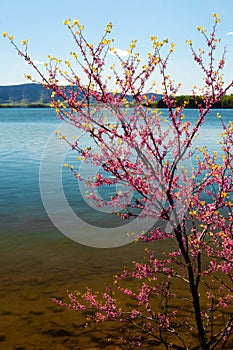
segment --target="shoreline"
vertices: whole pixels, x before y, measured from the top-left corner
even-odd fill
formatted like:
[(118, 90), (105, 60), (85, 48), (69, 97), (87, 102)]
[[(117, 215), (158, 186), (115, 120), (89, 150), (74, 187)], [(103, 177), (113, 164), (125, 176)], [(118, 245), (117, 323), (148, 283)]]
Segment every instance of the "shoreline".
[[(1, 108), (5, 109), (20, 108), (20, 109), (25, 108), (32, 108), (30, 109), (37, 108), (47, 108), (52, 110), (55, 108), (50, 106), (50, 103), (46, 104), (40, 103), (20, 104), (6, 104), (2, 103), (4, 104), (0, 104), (0, 110)], [(168, 108), (166, 107), (154, 105), (142, 105), (146, 108), (149, 108), (162, 110), (166, 110)], [(214, 107), (213, 105), (212, 110), (232, 110), (233, 108), (233, 107), (215, 106)], [(199, 108), (195, 107), (191, 107), (187, 106), (183, 109), (186, 110), (196, 110)], [(136, 105), (128, 103), (130, 104), (125, 108), (131, 108), (136, 107), (134, 106)], [(94, 103), (93, 106), (95, 106)]]

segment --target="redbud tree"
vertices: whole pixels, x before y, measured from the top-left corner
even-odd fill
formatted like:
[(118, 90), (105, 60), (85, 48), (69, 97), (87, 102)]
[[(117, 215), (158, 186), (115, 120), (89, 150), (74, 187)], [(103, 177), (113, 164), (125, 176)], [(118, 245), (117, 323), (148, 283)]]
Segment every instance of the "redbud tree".
[[(121, 339), (121, 346), (131, 348), (145, 344), (158, 345), (167, 349), (223, 349), (232, 345), (233, 315), (233, 269), (232, 155), (233, 123), (228, 124), (218, 115), (222, 127), (221, 154), (208, 151), (207, 147), (195, 148), (194, 143), (213, 105), (221, 99), (233, 85), (233, 81), (225, 85), (222, 73), (225, 64), (225, 49), (219, 59), (217, 55), (217, 48), (220, 41), (215, 35), (220, 18), (214, 13), (214, 24), (210, 34), (202, 27), (197, 28), (203, 37), (205, 48), (196, 50), (191, 40), (186, 40), (194, 60), (203, 73), (204, 85), (201, 90), (193, 89), (192, 93), (197, 102), (196, 118), (194, 124), (185, 119), (185, 104), (177, 107), (175, 98), (180, 86), (175, 84), (167, 73), (167, 65), (176, 45), (165, 40), (161, 41), (151, 35), (152, 51), (147, 54), (147, 61), (143, 63), (139, 53), (135, 51), (136, 40), (132, 41), (126, 56), (122, 57), (113, 46), (113, 39), (108, 39), (113, 25), (108, 24), (100, 41), (95, 45), (88, 42), (84, 35), (84, 28), (77, 20), (64, 22), (74, 39), (76, 50), (70, 53), (71, 59), (64, 62), (50, 55), (43, 71), (34, 63), (29, 54), (26, 40), (22, 41), (24, 49), (20, 49), (16, 44), (13, 37), (4, 32), (19, 54), (34, 68), (41, 78), (40, 82), (50, 94), (52, 106), (56, 111), (58, 117), (89, 135), (95, 146), (82, 147), (77, 139), (73, 141), (66, 139), (65, 135), (60, 135), (79, 155), (80, 160), (98, 165), (101, 170), (94, 178), (84, 179), (72, 165), (70, 169), (79, 181), (84, 181), (90, 190), (88, 196), (97, 206), (112, 205), (117, 214), (126, 219), (139, 217), (155, 223), (136, 240), (149, 243), (144, 263), (134, 262), (132, 267), (115, 276), (115, 282), (101, 294), (87, 288), (86, 292), (68, 293), (68, 300), (53, 300), (57, 304), (81, 312), (89, 313), (88, 319), (96, 322), (113, 321), (130, 325), (130, 333)], [(163, 100), (167, 107), (165, 115), (150, 105), (155, 101), (155, 85), (154, 78), (157, 74), (162, 81)], [(104, 186), (114, 186), (119, 183), (124, 184), (125, 191), (121, 191), (104, 200), (99, 198), (92, 189)], [(165, 239), (169, 248), (166, 254), (157, 254), (156, 243)], [(118, 293), (123, 294), (130, 303), (123, 303)], [(67, 82), (66, 86), (58, 85), (61, 79)], [(196, 165), (189, 167), (190, 161), (195, 158)], [(110, 52), (115, 63), (109, 65)], [(176, 290), (175, 285), (180, 285), (180, 292)]]

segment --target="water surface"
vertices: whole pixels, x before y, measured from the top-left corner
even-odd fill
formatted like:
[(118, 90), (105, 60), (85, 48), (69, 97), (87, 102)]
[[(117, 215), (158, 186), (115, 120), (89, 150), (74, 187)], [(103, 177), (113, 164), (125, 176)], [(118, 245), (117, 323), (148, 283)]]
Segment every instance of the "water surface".
[[(97, 346), (108, 349), (116, 349), (113, 344), (103, 343), (104, 335), (96, 330), (85, 329), (82, 315), (55, 307), (49, 298), (53, 296), (63, 297), (68, 289), (84, 289), (87, 284), (96, 289), (103, 288), (106, 283), (111, 281), (113, 275), (122, 270), (124, 265), (130, 265), (130, 261), (143, 259), (145, 245), (131, 244), (122, 247), (111, 249), (97, 249), (84, 246), (70, 240), (59, 232), (50, 221), (42, 204), (39, 187), (39, 170), (42, 153), (49, 139), (60, 123), (51, 109), (0, 109), (0, 157), (1, 161), (0, 182), (0, 293), (1, 303), (0, 334), (0, 350), (21, 349), (29, 350), (34, 349), (88, 349)], [(72, 204), (84, 217), (92, 222), (98, 221), (99, 225), (109, 225), (108, 220), (89, 208), (76, 191), (77, 184), (71, 173), (63, 169), (63, 179), (67, 197)], [(218, 142), (221, 132), (219, 120), (215, 116), (219, 111), (225, 120), (232, 120), (232, 110), (214, 110), (209, 115), (199, 137), (195, 142), (199, 145), (207, 145), (211, 151), (219, 148)], [(194, 122), (197, 111), (193, 110), (187, 110), (187, 120)], [(166, 247), (156, 246), (158, 253)], [(109, 330), (105, 329), (105, 336)], [(51, 194), (56, 197), (56, 192)]]

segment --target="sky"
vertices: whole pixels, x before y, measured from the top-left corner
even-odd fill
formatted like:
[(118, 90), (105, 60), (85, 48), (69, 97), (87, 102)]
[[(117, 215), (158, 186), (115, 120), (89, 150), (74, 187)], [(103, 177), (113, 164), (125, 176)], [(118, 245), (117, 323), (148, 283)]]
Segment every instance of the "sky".
[[(221, 50), (226, 44), (227, 48), (227, 62), (224, 74), (226, 83), (233, 79), (233, 35), (226, 34), (233, 31), (233, 0), (120, 0), (116, 1), (102, 0), (42, 0), (38, 1), (20, 0), (1, 1), (0, 22), (0, 33), (5, 31), (15, 36), (15, 41), (20, 44), (21, 40), (30, 38), (29, 51), (33, 59), (42, 62), (46, 62), (48, 54), (64, 59), (69, 58), (69, 52), (75, 50), (75, 46), (67, 29), (63, 24), (64, 20), (68, 18), (72, 20), (77, 19), (85, 26), (85, 32), (89, 42), (97, 43), (101, 36), (107, 23), (111, 21), (113, 25), (112, 35), (115, 39), (114, 46), (122, 50), (127, 50), (132, 39), (137, 39), (137, 48), (143, 59), (151, 47), (150, 36), (154, 35), (161, 39), (168, 38), (170, 42), (176, 43), (175, 52), (168, 66), (168, 72), (177, 83), (182, 82), (181, 93), (189, 93), (191, 88), (195, 85), (202, 86), (201, 71), (193, 62), (190, 50), (186, 43), (186, 39), (191, 39), (196, 48), (203, 47), (204, 41), (196, 27), (202, 25), (210, 32), (213, 22), (212, 13), (218, 13), (221, 20), (218, 30), (218, 36), (221, 40)], [(25, 79), (24, 74), (31, 74), (30, 69), (6, 39), (0, 36), (0, 85), (13, 85), (29, 82)]]

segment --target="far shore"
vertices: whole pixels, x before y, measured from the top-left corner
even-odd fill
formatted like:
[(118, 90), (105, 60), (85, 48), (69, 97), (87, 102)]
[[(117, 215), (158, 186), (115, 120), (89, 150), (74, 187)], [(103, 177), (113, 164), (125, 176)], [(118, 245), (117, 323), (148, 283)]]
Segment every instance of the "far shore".
[[(32, 103), (30, 104), (0, 104), (0, 108), (39, 108), (48, 108), (53, 109), (49, 103), (48, 104), (38, 103)], [(233, 109), (233, 107), (215, 106), (213, 106), (212, 109), (223, 109), (221, 110), (228, 109)], [(167, 109), (167, 107), (162, 106), (162, 107), (154, 105), (149, 106), (145, 105), (144, 107), (150, 108)], [(185, 109), (197, 109), (197, 107), (192, 107), (186, 106)], [(133, 104), (130, 104), (126, 107), (131, 108), (135, 107), (134, 106)]]
[(31, 103), (33, 104), (0, 104), (0, 108), (53, 108), (49, 105), (51, 104)]

